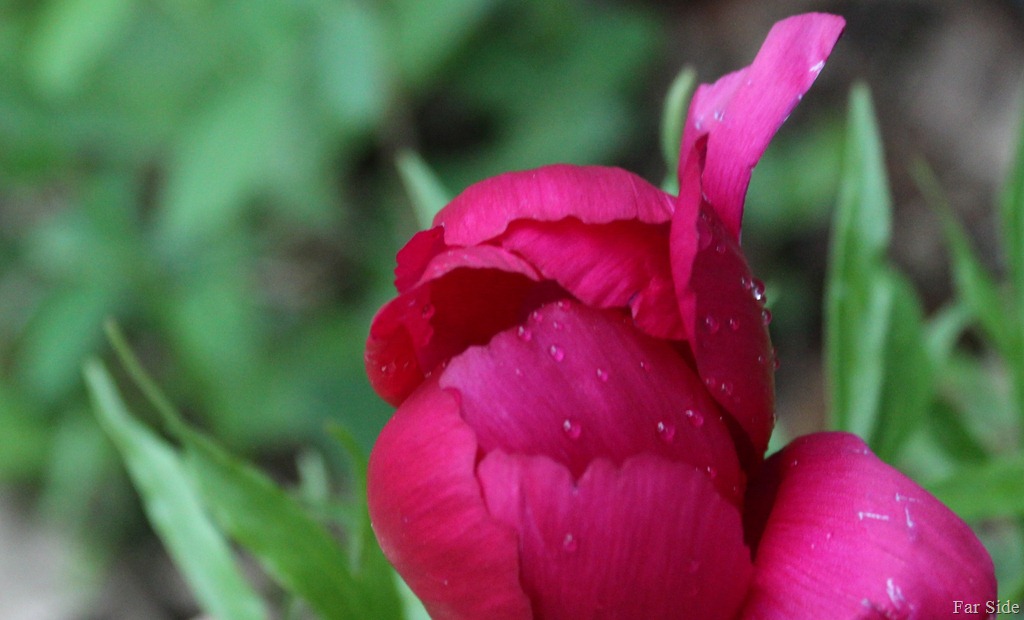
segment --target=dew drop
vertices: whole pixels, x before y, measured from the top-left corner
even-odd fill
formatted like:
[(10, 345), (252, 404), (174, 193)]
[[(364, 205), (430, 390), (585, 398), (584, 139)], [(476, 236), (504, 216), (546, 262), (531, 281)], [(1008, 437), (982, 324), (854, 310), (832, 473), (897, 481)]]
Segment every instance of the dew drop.
[(767, 326), (771, 323), (772, 319), (772, 312), (766, 308), (762, 310), (761, 316), (763, 324)]
[(565, 300), (560, 300), (556, 302), (556, 304), (557, 308), (562, 309), (566, 309), (568, 304)]
[(709, 314), (705, 317), (704, 322), (705, 329), (711, 334), (714, 334), (718, 332), (720, 325), (718, 319)]
[(762, 366), (766, 365), (768, 361), (766, 356), (763, 354), (759, 354), (757, 357), (757, 363)]
[(421, 311), (421, 315), (423, 319), (428, 320), (433, 317), (436, 311), (434, 306), (428, 302), (422, 307)]
[(521, 325), (517, 330), (517, 335), (522, 341), (528, 342), (532, 340), (532, 333), (529, 328)]
[(719, 108), (714, 111), (713, 116), (716, 121), (721, 122), (724, 118), (724, 109)]
[(596, 374), (597, 378), (602, 382), (608, 382), (609, 376), (607, 372), (601, 368), (596, 368)]
[(750, 290), (753, 297), (756, 301), (760, 301), (764, 300), (765, 296), (765, 284), (760, 280), (755, 278), (751, 281)]
[(674, 424), (659, 421), (656, 428), (659, 438), (666, 443), (671, 443), (674, 439), (676, 431)]
[(721, 254), (725, 254), (726, 250), (726, 247), (724, 243), (720, 242), (716, 244), (715, 249), (716, 253)]
[(730, 318), (728, 321), (728, 325), (731, 331), (735, 332), (739, 330), (740, 325), (738, 320), (734, 318)]
[(560, 330), (562, 329), (562, 325), (556, 320), (552, 322), (552, 326), (554, 330)]
[(705, 471), (709, 478), (713, 480), (717, 477), (717, 470), (713, 465), (709, 465), (705, 467)]
[(562, 545), (564, 550), (569, 553), (574, 553), (578, 548), (578, 542), (575, 537), (571, 533), (567, 533), (564, 538)]
[(648, 370), (648, 366), (645, 361), (641, 360), (640, 362), (639, 360), (639, 366), (642, 370), (646, 371)]
[(565, 354), (564, 349), (557, 345), (553, 344), (549, 347), (549, 353), (552, 358), (557, 362), (563, 361)]
[(700, 428), (704, 423), (704, 418), (703, 414), (699, 411), (692, 409), (687, 409), (684, 411), (684, 415), (692, 426), (695, 428)]
[(535, 322), (540, 324), (543, 320), (543, 314), (538, 310), (534, 310), (531, 314), (531, 319)]
[(715, 378), (711, 376), (709, 376), (704, 379), (705, 386), (710, 390), (714, 390), (717, 386), (717, 382)]
[(723, 381), (719, 387), (721, 393), (727, 396), (732, 396), (734, 387), (732, 383), (728, 381)]
[(773, 367), (773, 370), (777, 371), (780, 368), (781, 364), (781, 360), (776, 356), (774, 356), (773, 359), (772, 363)]
[(568, 418), (563, 421), (562, 428), (563, 430), (570, 439), (577, 439), (580, 437), (582, 430), (579, 423)]
[(815, 73), (819, 73), (823, 68), (825, 64), (825, 60), (820, 60), (809, 68), (809, 72)]

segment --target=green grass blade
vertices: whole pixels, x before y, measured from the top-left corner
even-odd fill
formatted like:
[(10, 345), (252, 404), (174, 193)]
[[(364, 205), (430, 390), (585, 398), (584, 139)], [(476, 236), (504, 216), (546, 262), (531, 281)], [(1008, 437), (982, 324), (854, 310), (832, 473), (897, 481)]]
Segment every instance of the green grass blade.
[(963, 518), (967, 520), (996, 517), (1024, 517), (1024, 496), (1021, 492), (1021, 482), (1024, 478), (1024, 454), (1016, 454), (1009, 457), (995, 459), (980, 465), (963, 467), (950, 477), (926, 487), (929, 491)]
[(403, 150), (396, 158), (396, 166), (407, 194), (412, 204), (418, 225), (422, 228), (428, 228), (432, 226), (434, 216), (448, 203), (451, 198), (450, 194), (436, 175), (421, 157), (415, 151)]
[(925, 420), (927, 409), (934, 393), (934, 368), (925, 341), (925, 334), (921, 307), (911, 284), (897, 273), (892, 270), (885, 275), (890, 281), (893, 295), (885, 355), (883, 386), (880, 397), (878, 418), (872, 430), (870, 445), (880, 457), (891, 462), (898, 456), (901, 446)]
[[(689, 105), (696, 85), (696, 71), (690, 67), (685, 67), (674, 79), (670, 87), (664, 103), (661, 122), (661, 141), (662, 153), (667, 169), (667, 177), (666, 184), (672, 181), (677, 185), (676, 173), (679, 161), (682, 136)], [(670, 193), (675, 193), (679, 188), (675, 187)]]
[(191, 430), (183, 430), (180, 436), (185, 445), (192, 477), (215, 518), (228, 533), (256, 557), (267, 572), (287, 590), (303, 598), (321, 618), (329, 619), (398, 617), (373, 602), (380, 602), (355, 581), (347, 554), (322, 525), (311, 517), (302, 505), (283, 491), (262, 473), (229, 454), (207, 438)]
[(201, 605), (211, 616), (226, 620), (258, 620), (268, 617), (263, 602), (240, 574), (228, 544), (209, 519), (175, 451), (129, 414), (105, 368), (97, 361), (89, 361), (84, 371), (97, 418), (120, 452), (135, 486), (142, 498), (147, 516), (191, 587)]
[(826, 323), (826, 357), (829, 385), (831, 427), (856, 433), (868, 439), (876, 420), (884, 379), (885, 352), (894, 293), (892, 280), (882, 273), (884, 253), (889, 240), (891, 205), (880, 138), (868, 90), (863, 86), (856, 86), (851, 94), (846, 146), (837, 211), (834, 218), (825, 305)]

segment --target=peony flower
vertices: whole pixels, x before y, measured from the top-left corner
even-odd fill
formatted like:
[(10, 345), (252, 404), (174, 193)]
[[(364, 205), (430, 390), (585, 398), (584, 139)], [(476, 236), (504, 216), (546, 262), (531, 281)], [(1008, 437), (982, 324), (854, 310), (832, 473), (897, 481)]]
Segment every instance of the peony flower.
[(679, 169), (680, 195), (670, 196), (629, 172), (612, 168), (559, 165), (501, 175), (469, 187), (438, 214), (433, 228), (416, 234), (398, 254), (395, 297), (373, 320), (365, 357), (373, 388), (398, 410), (381, 433), (370, 459), (368, 490), (372, 523), (384, 553), (435, 618), (933, 618), (951, 616), (955, 600), (978, 604), (996, 597), (992, 562), (969, 528), (937, 500), (875, 456), (852, 434), (824, 433), (803, 437), (764, 461), (773, 422), (773, 350), (768, 336), (763, 284), (753, 277), (739, 245), (741, 215), (751, 171), (781, 123), (818, 74), (844, 26), (841, 17), (809, 13), (777, 23), (751, 66), (697, 89), (686, 120)]

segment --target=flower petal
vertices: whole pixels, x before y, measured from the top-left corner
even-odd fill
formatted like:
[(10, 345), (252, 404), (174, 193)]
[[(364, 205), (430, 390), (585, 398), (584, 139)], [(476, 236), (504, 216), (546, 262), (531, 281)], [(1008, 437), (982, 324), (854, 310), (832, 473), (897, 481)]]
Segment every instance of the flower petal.
[(544, 301), (564, 294), (557, 286), (537, 282), (541, 277), (523, 260), (497, 247), (478, 246), (469, 248), (447, 249), (432, 257), (422, 270), (418, 281), (382, 308), (372, 322), (364, 359), (371, 385), (383, 399), (396, 406), (414, 390), (430, 372), (470, 345), (485, 343), (497, 332), (517, 323), (534, 307)]
[(776, 23), (750, 66), (722, 78), (712, 85), (703, 85), (694, 93), (684, 131), (679, 168), (681, 194), (686, 191), (684, 173), (691, 159), (705, 156), (697, 148), (700, 139), (706, 136), (706, 159), (699, 188), (716, 210), (728, 233), (738, 241), (745, 197), (752, 171), (771, 139), (818, 75), (846, 24), (841, 17), (818, 13), (795, 16)]
[[(710, 392), (724, 409), (730, 413), (746, 433), (750, 443), (738, 445), (743, 462), (749, 463), (759, 460), (767, 447), (774, 421), (774, 356), (767, 328), (770, 317), (763, 305), (763, 285), (754, 278), (738, 244), (727, 232), (709, 205), (704, 202), (696, 212), (681, 205), (673, 220), (670, 239), (672, 266), (683, 325), (691, 344), (699, 373)], [(694, 212), (698, 215), (693, 220), (687, 217)]]
[(954, 615), (953, 602), (984, 603), (998, 596), (991, 557), (967, 525), (941, 503), (908, 478), (873, 455), (861, 439), (847, 433), (819, 433), (797, 439), (769, 460), (748, 494), (750, 538), (757, 538), (754, 580), (743, 619), (896, 618), (942, 618)]
[(437, 214), (433, 223), (444, 227), (444, 240), (450, 246), (467, 246), (481, 243), (503, 233), (510, 222), (523, 219), (537, 221), (555, 221), (568, 217), (575, 217), (586, 223), (606, 223), (618, 220), (637, 220), (648, 223), (660, 223), (670, 220), (673, 207), (672, 198), (636, 175), (619, 168), (557, 164), (531, 170), (505, 173), (470, 186)]
[(472, 347), (451, 361), (440, 379), (440, 386), (458, 391), (464, 419), (476, 432), (482, 451), (502, 450), (521, 454), (543, 454), (566, 466), (573, 475), (579, 477), (594, 459), (603, 458), (619, 464), (635, 454), (653, 454), (703, 470), (726, 499), (738, 504), (745, 485), (725, 419), (685, 360), (672, 345), (641, 334), (623, 314), (597, 310), (571, 302), (564, 301), (539, 308), (526, 323), (499, 334), (485, 347)]
[(520, 585), (518, 548), (514, 530), (492, 518), (485, 507), (474, 471), (478, 447), (473, 433), (462, 420), (454, 398), (437, 387), (436, 380), (423, 385), (402, 406), (381, 432), (370, 458), (368, 474), (368, 504), (374, 531), (386, 556), (434, 618), (531, 618), (530, 605)]
[(668, 251), (668, 226), (647, 224), (636, 221), (622, 221), (605, 224), (586, 224), (574, 217), (552, 222), (517, 221), (497, 241), (501, 246), (522, 257), (538, 270), (543, 277), (554, 281), (587, 305), (602, 308), (631, 308), (637, 326), (651, 336), (682, 341), (685, 337), (676, 302)]
[(567, 468), (545, 457), (512, 456), (495, 451), (484, 458), (477, 470), (489, 511), (498, 519), (519, 531), (523, 586), (532, 600), (535, 616), (549, 619), (604, 618), (733, 618), (741, 604), (750, 576), (749, 553), (742, 540), (740, 519), (736, 507), (723, 500), (700, 471), (647, 454), (626, 460), (620, 469), (605, 459), (595, 460), (576, 483)]

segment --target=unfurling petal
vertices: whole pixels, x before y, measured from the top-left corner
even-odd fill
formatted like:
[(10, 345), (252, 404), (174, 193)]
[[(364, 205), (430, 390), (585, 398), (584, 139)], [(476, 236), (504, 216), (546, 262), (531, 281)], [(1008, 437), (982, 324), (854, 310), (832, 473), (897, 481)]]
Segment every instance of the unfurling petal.
[[(680, 193), (702, 191), (733, 238), (738, 241), (745, 197), (752, 171), (771, 139), (818, 75), (844, 27), (844, 19), (834, 15), (813, 13), (795, 16), (776, 23), (750, 66), (721, 78), (714, 84), (700, 86), (694, 95), (684, 130), (679, 167)], [(705, 158), (699, 188), (685, 187), (687, 166), (695, 159)]]
[(750, 575), (749, 553), (743, 543), (738, 509), (721, 498), (702, 471), (649, 454), (628, 459), (620, 468), (603, 459), (595, 460), (577, 482), (565, 467), (545, 457), (510, 456), (500, 451), (485, 456), (478, 471), (489, 511), (518, 532), (522, 551), (523, 585), (532, 600), (536, 617), (550, 620), (588, 618), (639, 618), (650, 619), (690, 617), (708, 620), (733, 618), (743, 599)]
[(955, 600), (982, 605), (997, 595), (991, 558), (968, 526), (940, 502), (902, 474), (874, 456), (860, 438), (844, 433), (821, 433), (801, 437), (771, 458), (748, 492), (748, 534), (755, 546), (755, 576), (742, 619), (816, 620), (822, 618), (943, 618), (953, 616)]
[(412, 395), (383, 429), (371, 455), (368, 473), (368, 502), (373, 528), (384, 553), (434, 618), (479, 618), (530, 619), (530, 604), (519, 584), (519, 557), (515, 531), (491, 517), (484, 504), (475, 474), (477, 444), (474, 433), (462, 421), (455, 398), (437, 388), (436, 381), (428, 382)]

